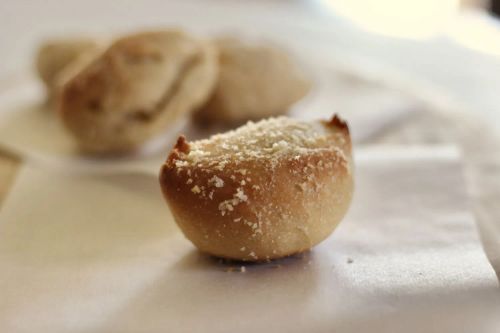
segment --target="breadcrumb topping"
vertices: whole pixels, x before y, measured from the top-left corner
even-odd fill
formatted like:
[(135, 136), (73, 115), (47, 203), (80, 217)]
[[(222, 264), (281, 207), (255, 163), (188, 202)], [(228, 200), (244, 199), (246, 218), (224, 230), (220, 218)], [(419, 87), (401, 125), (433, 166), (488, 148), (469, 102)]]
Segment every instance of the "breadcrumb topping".
[[(269, 162), (275, 167), (281, 157), (288, 156), (297, 160), (303, 155), (313, 151), (325, 149), (332, 149), (332, 139), (340, 145), (345, 144), (342, 131), (335, 132), (329, 131), (324, 124), (317, 122), (306, 122), (286, 117), (277, 117), (255, 122), (250, 121), (246, 125), (234, 130), (221, 134), (214, 135), (207, 139), (191, 142), (186, 152), (180, 151), (179, 157), (175, 162), (175, 166), (180, 169), (190, 166), (210, 167), (222, 172), (230, 162), (237, 165), (243, 162), (259, 160), (264, 163)], [(237, 173), (245, 176), (249, 170), (243, 168), (237, 169)], [(340, 148), (338, 154), (343, 154)]]
[[(239, 161), (261, 159), (274, 160), (285, 155), (299, 156), (308, 151), (322, 148), (328, 145), (326, 133), (325, 127), (318, 123), (308, 123), (285, 117), (279, 117), (260, 121), (255, 123), (250, 121), (246, 125), (234, 130), (221, 134), (214, 135), (208, 139), (197, 141), (190, 143), (190, 152), (183, 157), (183, 162), (175, 164), (178, 168), (190, 164), (194, 164), (207, 159), (215, 162), (214, 167), (223, 170), (229, 161), (234, 160)], [(240, 174), (245, 175), (247, 170), (239, 169)], [(339, 140), (344, 136), (339, 135)]]
[(224, 181), (220, 178), (214, 175), (209, 181), (211, 183), (212, 183), (215, 187), (220, 188), (224, 186)]

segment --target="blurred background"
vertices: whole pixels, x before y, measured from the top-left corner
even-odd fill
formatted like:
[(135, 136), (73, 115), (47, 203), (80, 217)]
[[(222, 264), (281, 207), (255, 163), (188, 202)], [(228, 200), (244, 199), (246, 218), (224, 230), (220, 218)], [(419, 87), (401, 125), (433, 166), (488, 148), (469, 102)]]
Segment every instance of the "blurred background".
[(166, 1), (155, 0), (137, 1), (52, 1), (5, 0), (0, 3), (0, 47), (2, 51), (0, 66), (0, 78), (11, 78), (32, 67), (34, 50), (42, 39), (71, 34), (110, 34), (142, 28), (177, 25), (198, 33), (226, 32), (252, 34), (283, 40), (327, 57), (347, 60), (351, 63), (382, 69), (387, 73), (396, 73), (441, 96), (455, 100), (463, 106), (481, 113), (500, 129), (497, 102), (500, 83), (500, 25), (493, 13), (499, 9), (498, 1), (476, 0), (416, 0), (412, 1), (382, 0), (273, 0), (244, 1), (240, 0)]

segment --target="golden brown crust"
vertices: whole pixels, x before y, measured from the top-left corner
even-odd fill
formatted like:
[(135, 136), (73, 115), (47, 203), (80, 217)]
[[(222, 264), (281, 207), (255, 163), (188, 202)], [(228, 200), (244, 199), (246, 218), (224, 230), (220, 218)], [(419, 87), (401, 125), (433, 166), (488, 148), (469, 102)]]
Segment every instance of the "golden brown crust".
[(305, 96), (309, 91), (311, 84), (298, 65), (293, 61), (292, 57), (279, 47), (269, 44), (260, 44), (242, 41), (230, 38), (226, 38), (213, 41), (219, 49), (219, 74), (218, 81), (213, 94), (208, 102), (196, 112), (195, 118), (200, 124), (219, 123), (233, 125), (242, 123), (248, 120), (258, 120), (272, 116), (277, 116), (285, 113), (290, 106)]
[(343, 120), (336, 114), (329, 120), (331, 121), (326, 122), (326, 124), (332, 127), (334, 127), (340, 130), (345, 131), (349, 136), (349, 130), (347, 122)]
[[(181, 137), (160, 172), (160, 183), (165, 197), (178, 225), (184, 233), (201, 251), (224, 258), (248, 261), (262, 261), (286, 256), (305, 251), (322, 241), (332, 232), (347, 210), (352, 196), (353, 185), (350, 140), (344, 126), (330, 126), (320, 122), (302, 127), (304, 123), (278, 118), (249, 126), (211, 139), (188, 143)], [(275, 139), (269, 138), (252, 143), (244, 135), (254, 136), (265, 132), (269, 136), (276, 135)], [(240, 159), (230, 148), (228, 154), (221, 153), (219, 145), (232, 146), (244, 156)], [(241, 152), (240, 137), (247, 142), (248, 154)], [(285, 140), (289, 141), (274, 151), (265, 149)], [(308, 138), (313, 132), (319, 135), (312, 140)], [(303, 131), (290, 137), (290, 133), (298, 130)]]
[(114, 42), (104, 53), (63, 86), (60, 104), (60, 113), (64, 123), (84, 150), (96, 153), (119, 152), (134, 150), (156, 135), (164, 131), (177, 120), (205, 102), (213, 88), (217, 73), (216, 50), (209, 44), (194, 38), (180, 31), (158, 31), (141, 33), (124, 37)]

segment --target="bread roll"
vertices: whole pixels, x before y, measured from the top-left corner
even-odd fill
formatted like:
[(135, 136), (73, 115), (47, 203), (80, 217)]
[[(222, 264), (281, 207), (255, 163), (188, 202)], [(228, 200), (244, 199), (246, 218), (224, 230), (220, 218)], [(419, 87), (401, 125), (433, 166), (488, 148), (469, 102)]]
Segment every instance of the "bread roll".
[(77, 140), (83, 150), (94, 153), (125, 152), (136, 149), (156, 135), (167, 130), (176, 120), (204, 103), (214, 88), (217, 72), (216, 50), (209, 44), (179, 31), (158, 31), (140, 33), (122, 38), (116, 41), (95, 60), (66, 83), (62, 89), (60, 105), (60, 113), (65, 125)]
[(235, 39), (226, 38), (214, 41), (219, 50), (219, 76), (216, 88), (208, 103), (196, 112), (195, 119), (200, 123), (219, 123), (231, 125), (243, 123), (248, 120), (258, 120), (272, 116), (284, 114), (292, 104), (296, 102), (306, 95), (310, 88), (311, 84), (299, 67), (286, 52), (278, 47), (267, 44), (258, 44), (239, 41)]
[(330, 121), (304, 122), (284, 117), (273, 118), (255, 123), (251, 122), (235, 130), (200, 141), (188, 142), (181, 136), (160, 171), (160, 183), (165, 198), (178, 225), (188, 239), (203, 252), (216, 256), (230, 259), (248, 261), (260, 261), (278, 258), (306, 251), (329, 236), (346, 213), (353, 193), (353, 166), (351, 156), (351, 143), (347, 124), (336, 116)]
[(59, 76), (65, 69), (82, 56), (87, 58), (87, 54), (93, 54), (103, 46), (99, 41), (88, 38), (71, 38), (48, 41), (41, 45), (37, 52), (36, 59), (36, 68), (39, 76), (46, 88), (49, 102), (53, 100), (56, 94), (56, 89)]

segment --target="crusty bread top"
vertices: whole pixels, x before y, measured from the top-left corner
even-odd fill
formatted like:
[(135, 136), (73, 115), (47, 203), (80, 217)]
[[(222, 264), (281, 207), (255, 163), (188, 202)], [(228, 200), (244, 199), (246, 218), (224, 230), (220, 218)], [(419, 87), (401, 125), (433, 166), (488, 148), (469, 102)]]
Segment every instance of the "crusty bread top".
[[(246, 125), (239, 128), (222, 134), (218, 134), (206, 139), (188, 143), (183, 136), (179, 138), (166, 164), (175, 162), (175, 167), (179, 168), (190, 166), (208, 167), (222, 171), (226, 164), (253, 161), (276, 163), (279, 159), (289, 157), (293, 158), (297, 156), (320, 150), (329, 149), (339, 150), (340, 156), (350, 152), (350, 144), (349, 131), (345, 122), (335, 115), (329, 122), (324, 121), (318, 122), (306, 122), (286, 117), (271, 118), (254, 123), (250, 121)], [(346, 156), (342, 157), (347, 160)]]
[[(306, 122), (285, 117), (272, 118), (255, 123), (251, 122), (235, 130), (213, 136), (204, 140), (189, 142), (181, 135), (160, 172), (160, 181), (164, 190), (178, 196), (181, 192), (196, 196), (199, 200), (216, 205), (222, 217), (245, 206), (248, 201), (265, 203), (265, 193), (274, 191), (278, 175), (288, 171), (293, 174), (290, 179), (303, 179), (305, 183), (295, 184), (303, 190), (312, 189), (316, 191), (321, 184), (317, 183), (315, 177), (321, 183), (323, 178), (333, 175), (350, 175), (352, 170), (351, 145), (348, 127), (339, 117), (335, 116), (329, 121)], [(310, 188), (309, 182), (316, 184)]]

